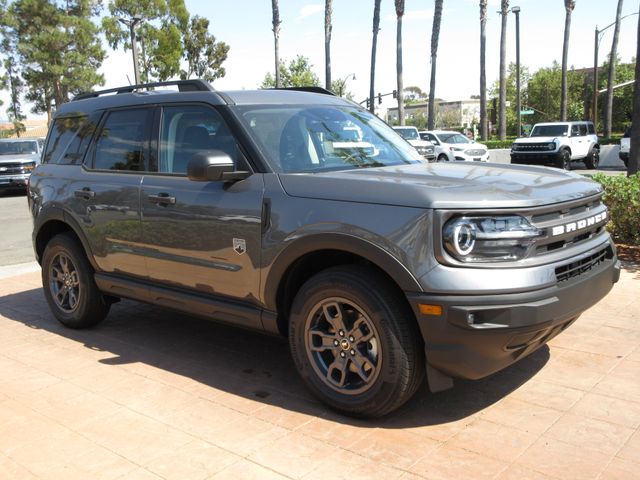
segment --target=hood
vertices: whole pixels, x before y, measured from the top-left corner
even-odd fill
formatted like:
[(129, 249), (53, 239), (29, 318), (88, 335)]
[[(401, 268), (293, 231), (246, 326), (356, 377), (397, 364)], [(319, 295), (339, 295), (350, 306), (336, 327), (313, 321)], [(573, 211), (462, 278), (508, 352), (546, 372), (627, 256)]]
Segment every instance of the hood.
[(14, 155), (0, 155), (0, 164), (7, 163), (15, 163), (19, 162), (23, 163), (34, 162), (39, 163), (40, 155), (38, 154), (16, 154)]
[(431, 142), (420, 139), (408, 139), (410, 140), (406, 140), (413, 146), (417, 146), (430, 147), (434, 145)]
[(472, 162), (440, 163), (408, 165), (393, 167), (373, 168), (314, 173), (280, 174), (281, 184), (288, 195), (295, 197), (427, 208), (474, 209), (530, 207), (558, 203), (595, 195), (602, 191), (600, 185), (577, 174), (556, 169), (521, 165), (509, 165)]
[(534, 137), (524, 137), (516, 139), (514, 143), (522, 144), (543, 143), (549, 143), (554, 141), (554, 140), (559, 137), (555, 136), (538, 136)]

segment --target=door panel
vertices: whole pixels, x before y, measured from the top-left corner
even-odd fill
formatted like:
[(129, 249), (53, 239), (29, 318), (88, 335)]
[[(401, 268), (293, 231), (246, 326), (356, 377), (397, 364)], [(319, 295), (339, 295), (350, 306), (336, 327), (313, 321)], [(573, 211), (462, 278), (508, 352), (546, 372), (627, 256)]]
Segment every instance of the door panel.
[(263, 175), (256, 174), (236, 183), (190, 181), (186, 176), (188, 162), (195, 153), (210, 150), (223, 151), (237, 164), (238, 151), (237, 145), (227, 126), (217, 111), (206, 105), (183, 105), (163, 107), (160, 123), (158, 162), (158, 173), (144, 177), (141, 192), (142, 220), (142, 237), (147, 259), (147, 269), (152, 280), (167, 285), (208, 294), (232, 297), (258, 303), (263, 185)]
[[(229, 186), (221, 182), (194, 182), (184, 177), (144, 176), (141, 192), (142, 216), (142, 236), (147, 258), (147, 269), (152, 280), (171, 286), (242, 299), (257, 303), (259, 284), (263, 179), (262, 174), (254, 174), (247, 179)], [(176, 200), (167, 202), (157, 201), (158, 197), (171, 197)]]

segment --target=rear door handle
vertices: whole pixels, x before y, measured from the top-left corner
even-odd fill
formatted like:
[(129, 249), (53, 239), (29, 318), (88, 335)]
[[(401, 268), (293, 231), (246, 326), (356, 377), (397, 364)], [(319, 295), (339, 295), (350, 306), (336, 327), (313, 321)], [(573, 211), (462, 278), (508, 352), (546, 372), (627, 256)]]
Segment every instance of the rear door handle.
[(167, 205), (171, 204), (172, 205), (176, 203), (176, 198), (172, 196), (171, 196), (167, 193), (160, 193), (157, 195), (148, 195), (148, 199), (153, 203), (155, 203), (161, 205)]
[(83, 189), (77, 190), (74, 191), (74, 196), (80, 198), (87, 199), (87, 200), (95, 197), (95, 192), (93, 191), (88, 187), (84, 187)]

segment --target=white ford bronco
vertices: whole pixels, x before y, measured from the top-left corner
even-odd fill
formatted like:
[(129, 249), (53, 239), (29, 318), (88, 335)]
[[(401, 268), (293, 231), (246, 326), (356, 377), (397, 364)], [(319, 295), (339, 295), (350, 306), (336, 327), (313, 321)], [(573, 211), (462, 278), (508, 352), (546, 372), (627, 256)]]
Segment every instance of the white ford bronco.
[(549, 164), (570, 171), (572, 162), (582, 161), (588, 169), (597, 169), (600, 157), (600, 144), (593, 123), (584, 121), (570, 122), (539, 123), (534, 126), (529, 137), (519, 138), (511, 146), (511, 164), (530, 164), (545, 165)]

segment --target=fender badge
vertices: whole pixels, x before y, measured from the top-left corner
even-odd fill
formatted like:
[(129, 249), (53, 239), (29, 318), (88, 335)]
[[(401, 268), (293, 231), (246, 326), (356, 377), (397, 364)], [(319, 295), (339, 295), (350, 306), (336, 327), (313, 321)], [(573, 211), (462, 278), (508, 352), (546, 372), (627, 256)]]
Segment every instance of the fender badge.
[(245, 239), (243, 239), (233, 238), (233, 248), (235, 252), (239, 255), (245, 254), (246, 250), (246, 243)]

